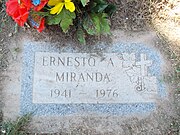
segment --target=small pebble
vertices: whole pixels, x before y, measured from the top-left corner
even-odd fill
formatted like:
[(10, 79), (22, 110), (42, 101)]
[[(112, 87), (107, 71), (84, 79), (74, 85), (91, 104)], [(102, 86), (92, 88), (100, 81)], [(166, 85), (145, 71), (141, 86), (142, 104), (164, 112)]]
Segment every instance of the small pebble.
[(8, 36), (11, 37), (14, 35), (11, 33), (10, 32)]

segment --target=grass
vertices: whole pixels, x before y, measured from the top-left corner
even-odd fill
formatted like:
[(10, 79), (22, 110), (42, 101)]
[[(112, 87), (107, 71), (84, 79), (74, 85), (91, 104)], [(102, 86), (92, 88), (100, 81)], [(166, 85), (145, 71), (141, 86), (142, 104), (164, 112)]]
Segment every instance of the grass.
[(18, 118), (16, 121), (6, 121), (1, 123), (1, 129), (0, 133), (1, 132), (0, 134), (3, 135), (26, 135), (26, 133), (24, 127), (27, 126), (28, 123), (30, 122), (32, 114), (27, 114), (23, 116)]

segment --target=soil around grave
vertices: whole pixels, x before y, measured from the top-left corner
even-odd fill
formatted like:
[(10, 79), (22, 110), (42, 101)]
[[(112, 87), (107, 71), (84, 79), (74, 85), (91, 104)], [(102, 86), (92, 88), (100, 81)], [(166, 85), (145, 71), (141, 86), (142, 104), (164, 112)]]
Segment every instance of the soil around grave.
[[(180, 114), (179, 104), (180, 98), (179, 82), (180, 76), (179, 72), (180, 64), (180, 38), (179, 33), (180, 25), (177, 21), (167, 20), (169, 19), (163, 20), (156, 18), (151, 22), (150, 12), (140, 12), (143, 11), (147, 11), (147, 4), (144, 0), (138, 1), (134, 0), (130, 1), (124, 0), (119, 1), (115, 0), (116, 4), (118, 5), (117, 12), (113, 15), (111, 23), (112, 30), (122, 30), (129, 34), (136, 32), (148, 31), (150, 29), (154, 29), (159, 37), (156, 47), (160, 50), (168, 63), (168, 71), (166, 72), (165, 79), (169, 85), (169, 98), (165, 101), (159, 101), (157, 106), (158, 110), (147, 117), (142, 118), (138, 117), (134, 117), (122, 119), (119, 119), (115, 117), (105, 117), (99, 118), (99, 122), (96, 117), (81, 117), (77, 123), (76, 118), (67, 117), (61, 120), (68, 119), (74, 121), (74, 124), (70, 125), (69, 124), (69, 128), (64, 127), (60, 133), (88, 134), (103, 134), (101, 131), (102, 128), (107, 128), (108, 125), (113, 125), (113, 120), (117, 119), (122, 122), (113, 129), (126, 135), (133, 134), (171, 134), (178, 135), (180, 128)], [(54, 43), (58, 42), (61, 46), (65, 46), (67, 41), (75, 42), (78, 46), (82, 46), (78, 42), (74, 37), (73, 32), (65, 34), (61, 32), (59, 28), (55, 26), (47, 27), (43, 33), (37, 33), (36, 30), (25, 28), (18, 28), (18, 32), (16, 32), (14, 22), (10, 18), (6, 17), (5, 13), (0, 15), (1, 16), (5, 19), (0, 21), (5, 21), (5, 25), (1, 26), (0, 39), (0, 57), (1, 55), (0, 63), (1, 61), (0, 70), (0, 99), (2, 99), (5, 101), (0, 101), (0, 108), (3, 108), (4, 104), (8, 99), (3, 99), (2, 94), (4, 84), (4, 80), (5, 80), (9, 77), (4, 74), (9, 67), (13, 67), (14, 61), (18, 61), (20, 58), (19, 54), (22, 50), (22, 47), (17, 44), (21, 40), (21, 36), (24, 35), (35, 41), (41, 41)], [(107, 45), (112, 42), (111, 37), (100, 36), (98, 37), (87, 37), (87, 45), (92, 45), (98, 42), (104, 41)], [(112, 129), (108, 128), (104, 134), (111, 134), (116, 133)], [(53, 126), (53, 122), (50, 122), (56, 118), (47, 119), (47, 123), (52, 123), (48, 125)], [(0, 121), (2, 121), (3, 115), (1, 110)], [(145, 17), (149, 17), (148, 21), (143, 21)], [(33, 129), (38, 132), (41, 129)], [(97, 129), (98, 123), (101, 124)], [(32, 124), (30, 127), (35, 128)], [(37, 123), (40, 118), (37, 118)], [(69, 131), (70, 128), (73, 131)], [(16, 69), (19, 70), (20, 67)], [(32, 130), (28, 132), (33, 132)], [(171, 34), (168, 32), (171, 31)], [(97, 122), (96, 124), (93, 123)]]

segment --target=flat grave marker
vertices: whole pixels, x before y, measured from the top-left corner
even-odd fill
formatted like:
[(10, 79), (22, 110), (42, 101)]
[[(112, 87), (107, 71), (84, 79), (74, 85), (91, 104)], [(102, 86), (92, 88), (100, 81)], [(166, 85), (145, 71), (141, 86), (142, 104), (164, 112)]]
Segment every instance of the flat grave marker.
[(21, 113), (24, 114), (30, 111), (35, 111), (35, 114), (40, 115), (63, 115), (87, 113), (115, 114), (113, 115), (123, 114), (147, 112), (155, 108), (155, 100), (159, 97), (165, 95), (164, 85), (160, 82), (162, 59), (158, 52), (154, 49), (141, 44), (132, 44), (124, 43), (115, 44), (110, 47), (106, 47), (105, 45), (96, 45), (94, 49), (100, 51), (97, 53), (92, 53), (85, 50), (72, 49), (71, 47), (65, 47), (61, 49), (57, 49), (56, 46), (48, 45), (44, 46), (34, 42), (30, 44), (26, 44), (25, 47), (23, 71), (23, 75), (21, 101)]
[(57, 103), (61, 104), (76, 103), (124, 103), (151, 102), (154, 100), (152, 96), (157, 94), (157, 79), (155, 76), (151, 76), (148, 72), (148, 67), (152, 66), (152, 61), (146, 59), (146, 54), (141, 54), (141, 58), (139, 62), (136, 62), (135, 58), (135, 54), (130, 54), (124, 53), (120, 54), (112, 53), (106, 53), (100, 57), (95, 54), (79, 53), (60, 53), (36, 52), (35, 55), (34, 80), (33, 83), (33, 103)]

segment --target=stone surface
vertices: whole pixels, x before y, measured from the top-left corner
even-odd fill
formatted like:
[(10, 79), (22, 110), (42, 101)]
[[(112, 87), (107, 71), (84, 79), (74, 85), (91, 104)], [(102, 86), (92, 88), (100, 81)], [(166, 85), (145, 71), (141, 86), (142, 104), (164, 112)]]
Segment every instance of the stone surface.
[(64, 104), (73, 103), (71, 104), (80, 103), (124, 103), (153, 102), (158, 93), (157, 78), (149, 73), (149, 68), (153, 65), (153, 61), (146, 59), (147, 55), (142, 53), (140, 56), (140, 61), (136, 61), (135, 53), (103, 53), (103, 56), (99, 56), (94, 53), (60, 53), (36, 52), (35, 55), (34, 76), (33, 81), (33, 103), (57, 103)]
[[(26, 42), (24, 48), (24, 60), (22, 76), (23, 80), (22, 83), (21, 106), (20, 110), (22, 114), (32, 111), (37, 115), (63, 115), (87, 113), (106, 114), (119, 115), (137, 113), (144, 113), (149, 112), (155, 109), (155, 101), (157, 98), (165, 95), (165, 91), (163, 83), (160, 82), (161, 68), (163, 61), (160, 54), (156, 50), (141, 43), (118, 42), (109, 46), (102, 43), (94, 46), (82, 47), (81, 49), (72, 47), (71, 45), (60, 48), (57, 48), (57, 46), (46, 43), (45, 45), (41, 45), (37, 42)], [(89, 51), (93, 49), (93, 52)]]

